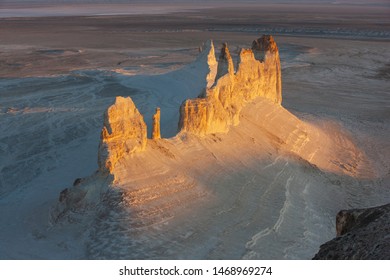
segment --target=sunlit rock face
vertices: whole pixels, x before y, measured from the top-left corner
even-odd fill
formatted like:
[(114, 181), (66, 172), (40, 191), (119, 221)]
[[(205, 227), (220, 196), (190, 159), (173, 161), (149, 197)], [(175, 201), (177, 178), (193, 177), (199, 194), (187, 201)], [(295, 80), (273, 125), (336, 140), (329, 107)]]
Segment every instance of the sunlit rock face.
[[(210, 88), (214, 84), (217, 72), (218, 63), (215, 56), (215, 52), (214, 45), (212, 40), (208, 40), (202, 44), (203, 45), (199, 47), (199, 53), (196, 59), (192, 65), (192, 67), (202, 66), (202, 71), (204, 74), (205, 72), (205, 77), (202, 73), (202, 79), (204, 78), (205, 84), (205, 88)], [(207, 67), (207, 69), (203, 68), (203, 67)], [(203, 85), (203, 80), (202, 83)]]
[(121, 97), (116, 97), (115, 103), (106, 110), (104, 117), (104, 125), (101, 134), (101, 140), (99, 145), (98, 160), (99, 170), (103, 172), (109, 172), (111, 173), (115, 165), (122, 156), (142, 151), (146, 148), (147, 138), (147, 128), (142, 115), (139, 112), (130, 97), (125, 98)]
[(336, 229), (337, 237), (321, 246), (319, 251), (313, 259), (390, 259), (390, 203), (386, 205), (364, 209), (343, 210), (338, 213), (336, 219)]
[(233, 63), (228, 49), (226, 44), (223, 45), (218, 65), (217, 79), (213, 87), (206, 89), (205, 93), (199, 98), (185, 101), (180, 108), (180, 113), (179, 130), (192, 133), (201, 136), (208, 134), (221, 132), (226, 133), (231, 125), (237, 125), (239, 122), (239, 115), (245, 103), (254, 99), (260, 96), (270, 100), (276, 104), (281, 104), (282, 99), (281, 92), (281, 73), (280, 60), (277, 46), (271, 35), (265, 35), (254, 41), (251, 49), (242, 49), (240, 53), (237, 71), (235, 74)]
[(156, 108), (156, 111), (154, 115), (153, 116), (153, 124), (152, 135), (152, 139), (159, 139), (161, 138), (160, 127), (160, 108)]
[[(117, 259), (197, 258), (201, 259), (240, 258), (248, 259), (312, 257), (313, 253), (324, 240), (323, 235), (332, 236), (333, 227), (328, 218), (342, 205), (344, 198), (340, 186), (352, 178), (373, 178), (367, 159), (342, 128), (331, 123), (310, 123), (298, 118), (281, 106), (280, 67), (277, 46), (269, 35), (253, 42), (253, 48), (241, 50), (237, 72), (225, 43), (217, 64), (212, 65), (214, 54), (211, 43), (205, 44), (196, 61), (174, 73), (178, 79), (189, 69), (195, 69), (199, 76), (193, 86), (201, 81), (195, 92), (203, 91), (199, 98), (185, 102), (181, 108), (181, 133), (172, 138), (157, 140), (160, 114), (155, 112), (151, 136), (154, 140), (147, 140), (146, 125), (130, 98), (119, 97), (106, 113), (99, 151), (99, 171), (87, 178), (77, 179), (74, 185), (61, 192), (58, 205), (52, 212), (51, 221), (86, 219), (79, 223), (91, 226), (91, 234), (87, 236), (88, 257), (94, 259), (108, 258)], [(182, 94), (184, 87), (166, 84), (168, 90)], [(210, 89), (205, 83), (207, 74), (216, 71), (217, 81), (210, 76)], [(160, 104), (162, 119), (172, 104)], [(166, 125), (175, 125), (173, 120)]]
[(213, 85), (216, 78), (217, 72), (218, 63), (215, 56), (215, 51), (213, 42), (209, 39), (208, 41), (204, 43), (201, 49), (201, 52), (198, 58), (198, 60), (202, 60), (204, 55), (205, 57), (207, 54), (207, 64), (209, 68), (209, 72), (206, 77), (207, 84), (207, 88), (211, 87)]
[[(265, 97), (275, 102), (276, 103), (281, 104), (282, 99), (281, 74), (281, 70), (280, 59), (277, 45), (271, 35), (263, 35), (262, 37), (252, 42), (252, 49), (254, 53), (256, 59), (264, 62), (264, 67), (265, 68), (261, 69), (263, 74), (259, 77), (262, 81), (260, 84), (264, 91)], [(269, 84), (269, 87), (265, 86)]]

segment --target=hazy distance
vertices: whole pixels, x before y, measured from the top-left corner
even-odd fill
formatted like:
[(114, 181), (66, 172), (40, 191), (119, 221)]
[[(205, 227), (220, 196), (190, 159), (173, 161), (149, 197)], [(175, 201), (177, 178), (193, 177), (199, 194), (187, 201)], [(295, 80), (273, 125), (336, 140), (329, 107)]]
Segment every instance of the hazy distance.
[[(191, 3), (208, 2), (206, 3), (214, 2), (227, 3), (232, 2), (237, 3), (237, 1), (229, 0), (214, 0), (210, 1), (204, 0), (175, 0), (171, 1), (163, 0), (143, 0), (145, 1), (137, 0), (0, 0), (0, 6), (6, 4), (22, 4), (26, 3), (37, 4), (79, 4), (115, 4), (119, 3), (121, 4), (144, 3), (162, 3), (166, 4), (181, 3)], [(321, 3), (326, 4), (353, 4), (376, 5), (380, 4), (390, 6), (389, 1), (385, 0), (373, 0), (369, 1), (365, 0), (338, 0), (334, 1), (328, 0), (300, 0), (296, 1), (290, 0), (244, 0), (239, 3), (276, 3), (291, 4), (298, 3), (317, 4)]]

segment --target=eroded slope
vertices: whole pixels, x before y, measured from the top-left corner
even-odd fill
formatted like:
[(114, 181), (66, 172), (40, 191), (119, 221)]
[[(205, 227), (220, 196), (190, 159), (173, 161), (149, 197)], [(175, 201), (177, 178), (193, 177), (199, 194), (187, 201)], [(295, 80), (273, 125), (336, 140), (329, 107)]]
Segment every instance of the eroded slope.
[[(100, 171), (63, 192), (59, 206), (53, 213), (54, 218), (73, 215), (81, 209), (95, 209), (95, 217), (89, 221), (91, 230), (87, 251), (90, 258), (282, 258), (309, 257), (316, 247), (333, 233), (329, 222), (334, 210), (343, 203), (343, 193), (338, 191), (336, 182), (350, 178), (370, 178), (375, 176), (364, 154), (341, 128), (327, 123), (315, 124), (302, 121), (281, 106), (281, 79), (278, 49), (271, 36), (264, 36), (252, 43), (252, 49), (242, 49), (236, 73), (225, 43), (221, 52), (216, 74), (217, 78), (198, 98), (186, 101), (182, 104), (178, 135), (169, 139), (146, 139), (146, 129), (143, 120), (130, 98), (117, 98), (116, 103), (108, 109), (99, 152)], [(207, 77), (217, 65), (213, 64)], [(111, 180), (109, 186), (102, 178)]]

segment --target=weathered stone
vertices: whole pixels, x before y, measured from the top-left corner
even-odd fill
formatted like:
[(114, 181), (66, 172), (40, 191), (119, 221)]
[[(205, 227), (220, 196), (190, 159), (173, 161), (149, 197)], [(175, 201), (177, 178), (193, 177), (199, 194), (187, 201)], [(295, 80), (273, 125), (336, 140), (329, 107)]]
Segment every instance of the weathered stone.
[(319, 251), (313, 259), (390, 259), (390, 203), (382, 206), (364, 209), (343, 210), (338, 213), (336, 219), (336, 225), (337, 237), (321, 246)]
[(227, 43), (223, 43), (221, 51), (219, 58), (217, 71), (216, 80), (217, 80), (221, 77), (227, 74), (231, 74), (230, 75), (234, 74), (234, 68), (233, 61), (227, 46)]
[(214, 84), (217, 72), (217, 68), (218, 64), (215, 56), (215, 52), (214, 45), (212, 41), (213, 40), (207, 40), (199, 49), (200, 53), (199, 53), (193, 66), (198, 68), (200, 70), (199, 73), (204, 73), (206, 74), (205, 79), (206, 84), (205, 87), (208, 88), (212, 86)]
[(153, 116), (153, 124), (152, 135), (152, 139), (161, 139), (160, 126), (160, 108), (156, 108), (156, 111), (154, 115)]
[(217, 70), (217, 66), (218, 64), (215, 55), (215, 51), (213, 42), (210, 40), (204, 44), (205, 51), (207, 54), (207, 64), (209, 68), (209, 73), (208, 73), (206, 78), (207, 84), (207, 88), (211, 87), (214, 83), (216, 78)]
[[(188, 132), (201, 136), (212, 133), (227, 132), (230, 125), (237, 125), (239, 122), (239, 114), (245, 103), (259, 97), (263, 97), (268, 99), (277, 104), (281, 104), (282, 99), (281, 94), (281, 73), (280, 60), (277, 46), (272, 37), (273, 36), (265, 35), (253, 43), (252, 49), (242, 49), (240, 53), (238, 69), (234, 74), (234, 68), (229, 51), (226, 44), (223, 45), (219, 61), (217, 79), (211, 88), (206, 89), (205, 93), (199, 98), (184, 101), (180, 109), (179, 131)], [(256, 57), (262, 57), (258, 60)]]
[[(264, 97), (277, 104), (281, 104), (280, 64), (278, 50), (271, 36), (265, 36), (255, 41), (253, 49), (243, 49), (240, 54), (238, 67), (236, 73), (227, 44), (224, 44), (217, 64), (213, 42), (209, 41), (204, 44), (201, 53), (198, 57), (195, 66), (207, 73), (204, 93), (197, 99), (186, 100), (180, 108), (180, 120), (179, 127), (181, 131), (193, 133), (202, 136), (210, 133), (227, 132), (230, 126), (238, 124), (240, 112), (245, 103), (259, 97)], [(139, 112), (130, 97), (117, 97), (114, 104), (107, 109), (104, 116), (104, 121), (98, 153), (98, 160), (99, 172), (89, 178), (77, 179), (73, 186), (61, 192), (59, 205), (53, 213), (54, 220), (73, 208), (86, 208), (98, 201), (101, 195), (106, 193), (107, 180), (115, 179), (115, 167), (119, 160), (145, 150), (147, 143), (147, 128), (142, 115)], [(158, 107), (153, 117), (152, 139), (161, 139), (160, 128), (160, 110)], [(263, 59), (256, 59), (256, 55), (263, 54)], [(107, 176), (109, 172), (112, 176)]]
[(142, 151), (146, 148), (147, 140), (147, 128), (142, 115), (139, 112), (130, 97), (116, 97), (115, 103), (107, 109), (104, 118), (104, 124), (101, 135), (101, 140), (99, 145), (98, 160), (99, 170), (103, 172), (107, 172), (111, 173), (117, 163), (123, 156)]
[(69, 190), (68, 189), (67, 187), (66, 189), (65, 189), (60, 192), (59, 201), (60, 202), (61, 202), (65, 201), (68, 195)]

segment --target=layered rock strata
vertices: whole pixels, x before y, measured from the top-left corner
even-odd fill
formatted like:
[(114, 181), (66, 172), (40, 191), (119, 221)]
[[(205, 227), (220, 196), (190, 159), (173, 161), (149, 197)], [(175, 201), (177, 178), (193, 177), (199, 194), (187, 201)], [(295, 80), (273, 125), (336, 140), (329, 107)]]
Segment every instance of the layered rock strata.
[[(341, 130), (329, 126), (323, 131), (314, 125), (300, 120), (281, 106), (280, 65), (277, 47), (271, 36), (265, 36), (253, 42), (252, 49), (242, 50), (236, 73), (227, 45), (224, 44), (217, 65), (212, 43), (205, 44), (204, 49), (195, 62), (181, 69), (185, 73), (189, 71), (194, 80), (187, 79), (184, 87), (169, 86), (160, 93), (163, 100), (167, 91), (171, 91), (167, 102), (180, 95), (181, 100), (203, 90), (203, 94), (197, 99), (185, 102), (182, 107), (181, 132), (175, 138), (158, 140), (158, 131), (160, 115), (157, 109), (153, 122), (152, 135), (153, 141), (147, 140), (147, 126), (130, 98), (118, 97), (105, 114), (99, 149), (99, 171), (86, 178), (76, 180), (73, 186), (61, 192), (58, 205), (52, 212), (52, 222), (67, 220), (71, 222), (87, 218), (82, 224), (88, 226), (88, 213), (95, 217), (91, 230), (88, 256), (95, 258), (141, 258), (161, 256), (161, 252), (173, 251), (175, 255), (163, 255), (183, 258), (188, 252), (177, 254), (176, 250), (171, 250), (172, 241), (179, 242), (177, 248), (204, 248), (192, 245), (210, 242), (209, 236), (224, 236), (224, 244), (229, 244), (239, 236), (244, 241), (245, 251), (231, 257), (260, 258), (269, 241), (276, 240), (280, 244), (292, 239), (296, 244), (289, 248), (290, 256), (296, 257), (294, 248), (316, 247), (318, 243), (317, 237), (323, 229), (308, 229), (307, 222), (316, 225), (328, 215), (323, 215), (317, 219), (316, 211), (322, 211), (328, 200), (318, 199), (323, 203), (311, 212), (310, 204), (316, 204), (318, 200), (308, 201), (321, 187), (328, 188), (317, 176), (322, 177), (321, 170), (336, 174), (346, 174), (351, 177), (356, 177), (367, 170), (362, 154)], [(269, 201), (268, 189), (277, 194), (280, 210), (280, 215), (270, 215), (267, 206)], [(242, 224), (252, 224), (251, 233), (247, 227), (225, 234), (238, 221)], [(216, 257), (205, 247), (204, 253), (192, 252), (192, 256)], [(241, 126), (231, 128), (231, 133), (200, 136), (215, 132), (227, 132), (230, 125), (237, 125), (241, 116)], [(235, 243), (228, 247), (222, 246), (223, 257), (227, 251), (236, 252)], [(167, 79), (173, 81), (182, 77), (182, 73), (176, 72)], [(273, 256), (286, 256), (285, 247), (277, 252)], [(246, 219), (242, 213), (261, 213)], [(264, 233), (264, 239), (257, 239), (259, 227)], [(162, 238), (169, 247), (160, 246)], [(166, 231), (165, 226), (172, 227), (173, 231)], [(295, 223), (300, 218), (306, 223)], [(264, 205), (264, 209), (259, 209), (256, 205)], [(194, 90), (183, 92), (187, 87)], [(194, 223), (187, 222), (194, 217)], [(331, 187), (329, 193), (335, 190)]]
[[(204, 45), (205, 51), (201, 55), (207, 55), (207, 62), (209, 66), (209, 73), (206, 78), (208, 82), (204, 92), (199, 98), (187, 100), (181, 105), (180, 112), (179, 131), (192, 133), (201, 136), (211, 133), (227, 132), (230, 125), (237, 125), (239, 121), (239, 115), (245, 103), (261, 96), (277, 104), (281, 104), (281, 85), (280, 60), (277, 46), (272, 36), (266, 34), (253, 42), (251, 49), (241, 49), (237, 73), (235, 73), (232, 58), (225, 42), (222, 47), (218, 64), (215, 59), (214, 44), (210, 41)], [(116, 163), (124, 156), (145, 150), (147, 142), (147, 128), (142, 116), (139, 112), (130, 98), (117, 97), (114, 105), (108, 108), (104, 118), (104, 125), (101, 135), (101, 141), (99, 147), (98, 163), (100, 171), (112, 173)], [(160, 139), (160, 110), (158, 107), (153, 117), (152, 139)]]
[(390, 259), (390, 203), (382, 206), (364, 209), (341, 210), (336, 217), (336, 229), (337, 237), (321, 246), (319, 252), (315, 255), (314, 259)]
[(106, 110), (104, 117), (104, 123), (101, 135), (101, 139), (98, 152), (98, 160), (99, 170), (103, 172), (111, 172), (118, 161), (126, 155), (145, 150), (147, 142), (147, 127), (142, 116), (131, 99), (130, 97), (116, 97), (115, 103)]
[(241, 49), (237, 70), (235, 74), (232, 60), (226, 44), (223, 45), (220, 58), (216, 77), (218, 78), (213, 87), (206, 89), (204, 94), (198, 98), (184, 101), (180, 109), (179, 131), (188, 132), (201, 136), (212, 133), (226, 133), (231, 125), (237, 125), (239, 121), (239, 115), (245, 103), (259, 97), (263, 97), (268, 99), (277, 104), (281, 104), (282, 99), (281, 92), (281, 69), (278, 48), (272, 36), (265, 35), (254, 41), (251, 49)]

